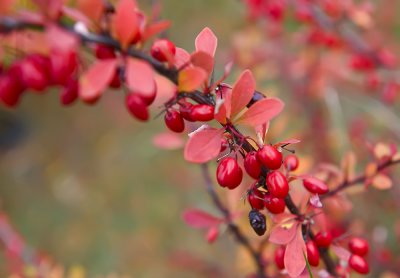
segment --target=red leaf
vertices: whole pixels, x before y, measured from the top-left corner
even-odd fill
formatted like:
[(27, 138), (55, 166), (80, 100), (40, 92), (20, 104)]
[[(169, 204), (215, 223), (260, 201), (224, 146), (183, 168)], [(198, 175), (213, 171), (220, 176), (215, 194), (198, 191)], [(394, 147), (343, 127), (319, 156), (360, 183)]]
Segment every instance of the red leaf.
[(183, 218), (186, 224), (193, 228), (198, 228), (196, 229), (205, 228), (209, 228), (217, 226), (223, 222), (224, 220), (220, 218), (218, 218), (204, 211), (197, 209), (186, 209), (183, 214)]
[(281, 224), (276, 225), (271, 231), (270, 238), (269, 236), (269, 241), (276, 244), (280, 244), (284, 245), (290, 243), (288, 242), (292, 241), (296, 234), (297, 228), (300, 225), (296, 222), (292, 222), (292, 221), (285, 224), (279, 223)]
[(304, 256), (306, 253), (306, 248), (301, 229), (301, 225), (298, 225), (298, 228), (296, 230), (296, 234), (294, 238), (286, 247), (284, 259), (284, 264), (287, 271), (290, 277), (298, 277), (302, 273), (306, 266), (306, 262)]
[(145, 41), (147, 40), (151, 37), (155, 35), (164, 31), (169, 28), (171, 24), (170, 21), (164, 20), (162, 21), (156, 22), (146, 26), (144, 31), (142, 35), (142, 40)]
[(208, 74), (209, 75), (212, 73), (214, 65), (214, 60), (212, 56), (211, 57), (208, 53), (201, 51), (200, 51), (193, 53), (191, 56), (191, 63), (195, 66), (199, 67), (205, 70)]
[(186, 68), (179, 72), (178, 81), (178, 88), (179, 92), (191, 92), (195, 90), (199, 87), (205, 82), (207, 77), (207, 73), (201, 68), (197, 67), (189, 67), (191, 68)]
[(211, 30), (207, 27), (206, 27), (199, 33), (195, 40), (196, 51), (203, 51), (207, 53), (211, 56), (214, 57), (217, 46), (217, 42), (218, 42), (217, 38)]
[(255, 88), (255, 81), (252, 74), (250, 70), (245, 70), (240, 76), (238, 80), (235, 83), (232, 90), (231, 107), (231, 115), (227, 115), (228, 118), (232, 118), (236, 115), (249, 103), (252, 98)]
[(14, 4), (15, 0), (1, 0), (0, 3), (0, 14), (3, 15), (4, 15), (10, 12), (12, 8), (12, 7)]
[(243, 114), (236, 122), (238, 124), (250, 125), (255, 127), (259, 125), (263, 124), (269, 121), (280, 113), (284, 107), (284, 103), (280, 100), (276, 98), (270, 98), (266, 99), (262, 99), (254, 104), (246, 111)]
[(137, 6), (135, 0), (121, 0), (117, 3), (115, 14), (113, 20), (113, 27), (114, 35), (120, 42), (123, 48), (126, 49), (133, 39), (137, 34), (139, 30), (139, 21), (137, 15), (135, 11)]
[(78, 46), (78, 38), (70, 32), (68, 32), (62, 29), (54, 24), (51, 24), (48, 28), (47, 26), (46, 37), (48, 42), (52, 49), (60, 50), (61, 51), (66, 52), (70, 51), (75, 52)]
[(77, 2), (77, 6), (79, 10), (89, 18), (95, 22), (99, 20), (101, 17), (104, 11), (104, 1), (102, 0), (78, 0)]
[[(214, 118), (221, 123), (224, 124), (226, 123), (226, 119), (228, 114), (230, 114), (231, 102), (231, 97), (232, 89), (222, 84), (219, 91), (217, 98), (217, 104), (219, 105), (216, 105)], [(222, 104), (218, 104), (219, 100), (224, 102)]]
[(219, 235), (219, 231), (218, 226), (212, 226), (214, 227), (210, 227), (208, 231), (207, 230), (206, 238), (209, 244), (211, 244), (217, 239)]
[(157, 147), (161, 149), (172, 150), (181, 148), (184, 144), (182, 137), (175, 133), (169, 132), (165, 132), (163, 133), (157, 134), (157, 135), (153, 137), (153, 144)]
[(70, 7), (64, 6), (62, 9), (63, 14), (72, 19), (75, 21), (84, 23), (86, 27), (90, 25), (90, 21), (88, 17), (85, 14), (78, 10)]
[(276, 148), (284, 145), (295, 144), (302, 142), (300, 141), (302, 140), (294, 139), (289, 139), (282, 141), (273, 145)]
[(137, 59), (133, 58), (129, 58), (127, 62), (126, 73), (126, 81), (129, 89), (135, 92), (144, 96), (149, 96), (153, 95), (155, 90), (156, 90), (154, 78), (154, 73), (152, 68), (147, 62)]
[(80, 98), (86, 102), (93, 102), (98, 99), (101, 95), (102, 91), (106, 88), (112, 79), (115, 73), (117, 62), (115, 59), (109, 59), (105, 60), (100, 60), (96, 62), (81, 76), (80, 81)]
[(209, 161), (217, 157), (220, 151), (222, 134), (223, 134), (224, 130), (222, 129), (209, 128), (211, 129), (205, 129), (197, 132), (192, 135), (186, 145), (184, 151), (184, 157), (186, 161), (197, 163), (204, 163)]
[(190, 54), (185, 50), (181, 48), (177, 47), (176, 48), (176, 52), (174, 58), (174, 64), (177, 69), (179, 69), (184, 66), (188, 64), (190, 61)]

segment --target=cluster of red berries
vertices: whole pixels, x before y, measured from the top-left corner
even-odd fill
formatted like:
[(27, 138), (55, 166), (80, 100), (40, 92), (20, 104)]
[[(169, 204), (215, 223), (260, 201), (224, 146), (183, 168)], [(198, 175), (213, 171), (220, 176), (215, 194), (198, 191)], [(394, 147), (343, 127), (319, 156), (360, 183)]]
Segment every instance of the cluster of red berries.
[(364, 257), (368, 254), (369, 249), (369, 245), (367, 241), (366, 240), (361, 238), (355, 237), (350, 240), (348, 245), (349, 249), (352, 254), (350, 257), (348, 262), (351, 269), (361, 274), (368, 274), (369, 272), (369, 267), (368, 263), (365, 259)]
[(37, 53), (31, 54), (20, 60), (15, 61), (6, 69), (0, 68), (0, 99), (3, 104), (8, 107), (14, 107), (18, 104), (23, 93), (29, 90), (35, 93), (40, 94), (44, 92), (51, 86), (61, 86), (62, 90), (60, 100), (63, 105), (68, 105), (75, 101), (78, 96), (78, 92), (79, 88), (76, 73), (78, 66), (78, 61), (76, 53), (72, 52), (54, 51), (48, 56)]

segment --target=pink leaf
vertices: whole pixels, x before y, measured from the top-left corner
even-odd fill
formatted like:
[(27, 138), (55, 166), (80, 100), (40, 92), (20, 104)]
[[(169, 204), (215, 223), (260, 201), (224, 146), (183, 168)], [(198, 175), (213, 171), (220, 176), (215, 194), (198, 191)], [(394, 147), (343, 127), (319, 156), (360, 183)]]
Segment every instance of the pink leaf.
[(169, 132), (163, 132), (153, 137), (153, 144), (157, 147), (161, 149), (172, 150), (178, 149), (184, 146), (184, 142), (182, 138), (182, 137), (175, 133)]
[(106, 3), (102, 0), (78, 0), (77, 2), (77, 6), (78, 10), (84, 14), (89, 18), (95, 22), (99, 20), (103, 14), (104, 10), (104, 3)]
[(215, 110), (215, 116), (214, 116), (216, 120), (223, 124), (227, 123), (226, 122), (227, 115), (229, 115), (231, 110), (230, 111), (231, 105), (230, 106), (231, 101), (231, 97), (232, 89), (228, 86), (221, 84), (219, 92), (217, 94), (217, 103), (221, 102)]
[(139, 21), (137, 15), (135, 11), (137, 7), (135, 0), (120, 0), (116, 7), (115, 14), (113, 20), (113, 29), (114, 35), (120, 42), (123, 48), (126, 49), (138, 33), (139, 29)]
[(265, 141), (266, 135), (269, 129), (270, 123), (269, 121), (261, 125), (256, 126), (255, 129), (257, 136), (258, 139), (260, 144), (263, 144)]
[(179, 72), (178, 81), (178, 88), (179, 92), (191, 92), (197, 89), (198, 88), (205, 82), (208, 75), (207, 74), (202, 68), (196, 67), (189, 67), (191, 68), (186, 68)]
[(174, 64), (177, 69), (179, 69), (185, 65), (187, 65), (190, 61), (191, 56), (190, 55), (187, 51), (181, 48), (177, 47), (176, 48), (176, 52), (174, 58)]
[(322, 208), (322, 206), (323, 206), (321, 202), (318, 194), (315, 194), (311, 196), (309, 201), (312, 206), (316, 208)]
[(3, 15), (4, 15), (10, 12), (14, 3), (17, 0), (1, 0), (0, 3), (0, 14)]
[(115, 73), (117, 62), (115, 59), (108, 59), (106, 60), (101, 60), (97, 61), (81, 76), (80, 81), (80, 95), (81, 99), (87, 102), (91, 103), (95, 101), (100, 97), (102, 92), (108, 85), (112, 79)]
[(68, 32), (62, 29), (54, 24), (51, 24), (51, 25), (47, 27), (46, 36), (48, 42), (52, 49), (54, 49), (66, 52), (71, 51), (75, 52), (78, 46), (78, 38), (70, 32)]
[(280, 113), (284, 107), (284, 103), (280, 100), (276, 98), (270, 98), (266, 99), (262, 99), (254, 104), (246, 111), (243, 114), (236, 122), (238, 124), (250, 125), (255, 127), (259, 125), (263, 124), (269, 121)]
[(292, 138), (294, 139), (288, 139), (280, 142), (273, 145), (276, 148), (284, 145), (295, 144), (299, 143), (302, 141), (297, 139)]
[(149, 39), (151, 37), (164, 31), (169, 28), (171, 24), (170, 21), (164, 20), (162, 21), (156, 22), (146, 26), (144, 31), (142, 35), (142, 40), (145, 41)]
[(208, 74), (209, 75), (212, 73), (214, 65), (214, 60), (212, 56), (211, 57), (208, 53), (201, 51), (200, 51), (193, 53), (191, 56), (191, 63), (195, 66), (199, 67), (205, 70)]
[(297, 228), (300, 225), (296, 222), (291, 222), (293, 221), (283, 224), (281, 223), (275, 226), (272, 230), (269, 239), (269, 241), (276, 244), (280, 244), (284, 245), (290, 243), (288, 242), (292, 241), (296, 234)]
[(224, 220), (220, 218), (214, 216), (204, 211), (197, 209), (186, 209), (183, 214), (183, 218), (186, 224), (193, 228), (201, 229), (202, 228), (208, 228), (217, 226), (223, 222), (224, 222)]
[(211, 56), (214, 57), (217, 46), (217, 38), (211, 30), (207, 27), (206, 27), (199, 33), (195, 40), (196, 51), (203, 51), (207, 53)]
[(252, 74), (250, 70), (245, 70), (240, 76), (238, 80), (235, 83), (232, 90), (231, 107), (231, 115), (227, 115), (228, 118), (232, 118), (236, 115), (249, 103), (253, 96), (255, 88), (255, 81)]
[(62, 9), (63, 14), (72, 19), (75, 21), (78, 21), (83, 23), (87, 26), (91, 25), (90, 24), (90, 21), (88, 17), (85, 14), (78, 10), (70, 7), (64, 6)]
[(211, 128), (199, 131), (192, 135), (186, 145), (184, 151), (184, 157), (186, 161), (197, 163), (204, 163), (209, 161), (217, 157), (220, 151), (221, 145), (221, 140), (224, 129), (219, 129)]
[(284, 258), (284, 264), (287, 271), (290, 277), (298, 277), (302, 273), (306, 266), (306, 262), (304, 256), (306, 253), (306, 248), (304, 240), (302, 234), (301, 225), (298, 225), (298, 227), (296, 230), (296, 234), (294, 238), (286, 247)]
[(212, 226), (212, 228), (211, 226), (207, 232), (206, 237), (206, 238), (209, 244), (212, 244), (217, 239), (219, 235), (219, 231), (218, 226)]
[(342, 247), (335, 245), (331, 245), (331, 249), (337, 256), (340, 260), (348, 262), (347, 261), (349, 260), (351, 253), (346, 249)]
[(140, 94), (144, 96), (152, 96), (156, 90), (154, 78), (154, 73), (152, 68), (147, 62), (137, 59), (129, 58), (127, 63), (126, 72), (126, 81), (129, 88), (136, 93)]

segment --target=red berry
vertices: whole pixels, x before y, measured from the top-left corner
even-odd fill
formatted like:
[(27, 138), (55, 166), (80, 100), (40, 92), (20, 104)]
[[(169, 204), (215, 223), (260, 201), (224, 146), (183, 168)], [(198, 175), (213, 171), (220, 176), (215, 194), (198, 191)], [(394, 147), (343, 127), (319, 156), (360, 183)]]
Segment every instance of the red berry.
[(180, 107), (180, 112), (183, 118), (188, 121), (192, 122), (194, 121), (191, 117), (191, 111), (193, 106), (194, 105), (188, 102), (184, 102)]
[(66, 106), (71, 104), (78, 98), (79, 88), (79, 83), (76, 78), (75, 80), (73, 77), (67, 84), (62, 91), (60, 97), (60, 102), (64, 105)]
[(275, 170), (280, 168), (282, 163), (282, 154), (275, 148), (269, 145), (265, 145), (260, 149), (258, 150), (257, 155), (258, 160), (266, 167), (272, 170)]
[(229, 144), (226, 138), (221, 138), (221, 147), (220, 152), (223, 152), (228, 148)]
[(114, 75), (109, 84), (109, 87), (116, 89), (117, 89), (121, 87), (121, 79), (119, 74), (119, 70), (117, 69), (114, 74)]
[(141, 97), (136, 94), (132, 93), (131, 93), (126, 96), (126, 106), (131, 114), (132, 115), (136, 118), (142, 121), (147, 121), (149, 117), (149, 114), (148, 109), (145, 103)]
[(190, 117), (195, 121), (202, 121), (204, 122), (209, 121), (214, 119), (214, 106), (205, 104), (197, 104), (199, 105), (195, 105), (191, 108)]
[(277, 198), (273, 196), (270, 194), (265, 194), (264, 199), (264, 204), (266, 208), (270, 213), (275, 214), (283, 213), (285, 209), (285, 203), (284, 199)]
[(311, 177), (303, 179), (303, 183), (304, 187), (310, 192), (314, 194), (324, 194), (328, 192), (329, 190), (328, 186), (325, 183), (318, 179), (316, 178)]
[(367, 241), (364, 239), (356, 237), (349, 241), (349, 248), (352, 253), (360, 256), (364, 256), (368, 253), (369, 249), (369, 245)]
[(350, 256), (349, 261), (349, 266), (355, 271), (361, 274), (368, 274), (369, 272), (369, 266), (365, 259), (362, 257), (354, 254)]
[(23, 91), (23, 87), (19, 81), (16, 76), (10, 74), (6, 74), (1, 76), (0, 77), (0, 99), (6, 106), (11, 107), (15, 107), (18, 103), (21, 95)]
[(329, 247), (332, 241), (332, 237), (331, 233), (326, 231), (327, 232), (320, 232), (316, 234), (314, 240), (318, 247), (325, 247), (325, 248)]
[(293, 155), (287, 155), (284, 161), (284, 165), (286, 169), (290, 171), (294, 171), (298, 168), (299, 162), (297, 156)]
[(170, 41), (166, 39), (159, 39), (154, 42), (151, 48), (151, 56), (157, 60), (163, 62), (167, 61), (175, 55), (176, 49), (175, 45)]
[(140, 97), (143, 99), (147, 106), (151, 105), (154, 101), (156, 97), (157, 90), (155, 81), (154, 84), (154, 91), (147, 95), (140, 94)]
[(285, 247), (282, 246), (275, 249), (274, 257), (275, 259), (275, 265), (276, 263), (277, 268), (283, 270), (285, 267), (284, 263)]
[(280, 172), (278, 171), (272, 171), (267, 175), (266, 182), (267, 188), (271, 195), (275, 197), (280, 198), (282, 199), (286, 197), (289, 191), (289, 186), (285, 176)]
[(264, 207), (264, 197), (262, 192), (256, 188), (251, 188), (248, 194), (248, 201), (252, 208), (255, 209), (262, 210)]
[(217, 180), (219, 184), (223, 187), (228, 187), (229, 189), (233, 189), (240, 185), (240, 184), (242, 180), (243, 174), (242, 170), (237, 162), (234, 158), (229, 157), (224, 159), (218, 164), (216, 175), (217, 173)]
[(171, 111), (167, 111), (164, 118), (166, 126), (172, 131), (178, 133), (183, 132), (183, 131), (185, 127), (183, 119), (181, 115), (178, 111), (174, 110), (169, 110)]
[(50, 73), (53, 83), (57, 85), (64, 85), (70, 80), (71, 76), (77, 68), (78, 64), (77, 56), (75, 52), (54, 51), (50, 57), (50, 62), (51, 66), (50, 69)]
[(255, 179), (258, 179), (261, 173), (261, 165), (257, 158), (257, 153), (254, 151), (248, 152), (244, 160), (244, 167), (249, 176)]
[(19, 65), (20, 75), (21, 81), (25, 88), (31, 89), (39, 92), (44, 91), (49, 84), (48, 76), (47, 76), (45, 71), (40, 66), (40, 65), (28, 59), (24, 59)]
[(114, 48), (108, 46), (103, 44), (97, 44), (95, 48), (95, 56), (99, 59), (112, 59), (116, 58), (116, 56)]
[(310, 265), (315, 267), (319, 265), (320, 256), (317, 245), (316, 245), (314, 241), (308, 241), (306, 244), (307, 255), (307, 259)]

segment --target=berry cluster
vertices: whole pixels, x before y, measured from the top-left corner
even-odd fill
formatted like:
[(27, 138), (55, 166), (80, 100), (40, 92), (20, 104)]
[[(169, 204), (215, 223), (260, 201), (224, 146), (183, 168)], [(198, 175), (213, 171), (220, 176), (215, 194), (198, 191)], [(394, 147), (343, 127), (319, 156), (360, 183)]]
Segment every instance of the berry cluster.
[(364, 257), (368, 254), (369, 249), (369, 245), (367, 241), (366, 240), (361, 238), (355, 237), (350, 240), (348, 246), (352, 254), (350, 257), (348, 262), (350, 267), (355, 271), (361, 274), (368, 274), (369, 272), (369, 267), (368, 263), (365, 259)]

